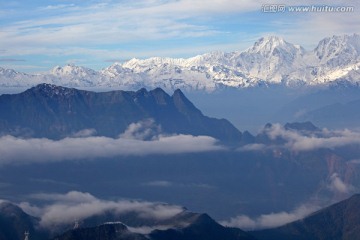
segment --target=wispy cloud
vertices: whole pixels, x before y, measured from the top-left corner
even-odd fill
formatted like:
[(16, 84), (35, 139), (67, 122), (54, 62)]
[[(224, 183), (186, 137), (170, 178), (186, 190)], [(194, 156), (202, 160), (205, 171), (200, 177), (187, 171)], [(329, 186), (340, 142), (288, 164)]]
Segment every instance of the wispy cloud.
[(345, 194), (349, 194), (353, 192), (354, 192), (355, 188), (351, 185), (344, 182), (337, 173), (333, 173), (330, 177), (330, 182), (329, 186), (328, 186), (330, 190), (336, 193)]
[(189, 188), (208, 189), (214, 189), (217, 187), (204, 183), (179, 183), (163, 180), (154, 180), (156, 181), (151, 181), (143, 183), (142, 184), (143, 186), (154, 187), (170, 187)]
[(125, 132), (120, 135), (121, 138), (129, 139), (146, 140), (152, 140), (157, 139), (161, 132), (161, 126), (156, 124), (154, 120), (152, 119), (145, 119), (145, 120), (130, 124), (125, 131)]
[(261, 215), (258, 217), (252, 218), (248, 216), (244, 215), (240, 215), (230, 219), (230, 220), (221, 222), (222, 225), (232, 227), (238, 227), (245, 230), (263, 229), (277, 227), (303, 218), (321, 208), (320, 206), (308, 204), (300, 206), (292, 211), (288, 212), (282, 211), (284, 212), (273, 213)]
[(159, 180), (155, 180), (157, 181), (152, 181), (143, 183), (142, 185), (146, 186), (155, 187), (168, 187), (173, 186), (173, 183), (169, 181)]
[(37, 206), (33, 205), (28, 202), (22, 202), (19, 205), (24, 211), (41, 219), (40, 226), (47, 228), (55, 228), (65, 224), (72, 224), (75, 219), (83, 220), (90, 217), (100, 215), (110, 211), (116, 215), (119, 215), (127, 213), (136, 213), (139, 218), (159, 220), (164, 220), (172, 217), (184, 211), (184, 208), (174, 205), (134, 200), (124, 200), (112, 201), (99, 199), (92, 195), (85, 192), (72, 191), (64, 194), (34, 194), (30, 196), (30, 198), (48, 202), (43, 206)]
[(360, 144), (360, 133), (358, 132), (348, 130), (336, 131), (329, 131), (324, 129), (321, 134), (316, 135), (308, 136), (303, 135), (296, 131), (288, 130), (284, 129), (280, 124), (275, 124), (270, 128), (266, 132), (270, 138), (275, 139), (279, 137), (283, 138), (286, 142), (285, 146), (290, 149), (297, 151), (309, 151), (321, 148), (333, 148), (340, 147), (353, 144)]
[(60, 4), (56, 5), (49, 5), (45, 7), (41, 7), (40, 10), (56, 10), (68, 8), (72, 8), (76, 6), (75, 4)]
[(268, 148), (266, 145), (262, 144), (257, 144), (258, 143), (254, 144), (248, 144), (238, 148), (237, 151), (259, 151), (264, 150)]
[(27, 60), (22, 59), (8, 58), (0, 58), (0, 62), (24, 62)]

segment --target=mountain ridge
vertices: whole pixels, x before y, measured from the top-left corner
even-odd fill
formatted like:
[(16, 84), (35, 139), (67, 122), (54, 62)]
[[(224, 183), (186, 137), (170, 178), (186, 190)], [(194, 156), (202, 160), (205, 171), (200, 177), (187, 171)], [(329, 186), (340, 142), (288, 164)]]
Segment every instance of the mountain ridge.
[(142, 122), (150, 119), (167, 134), (189, 134), (197, 136), (202, 135), (210, 136), (226, 142), (240, 142), (243, 134), (227, 120), (207, 117), (187, 99), (181, 90), (177, 90), (170, 96), (160, 88), (149, 91), (143, 88), (137, 91), (124, 91), (94, 92), (69, 88), (48, 84), (40, 84), (18, 94), (5, 94), (0, 96), (0, 133), (4, 135), (8, 134), (13, 135), (20, 132), (27, 132), (29, 136), (54, 138), (56, 139), (70, 136), (75, 133), (87, 129), (94, 129), (97, 135), (115, 137), (124, 132), (130, 124)]
[[(140, 216), (134, 218), (141, 223), (139, 227), (130, 226), (122, 221), (127, 218), (116, 213), (112, 216), (105, 216), (99, 221), (91, 222), (91, 216), (87, 219), (83, 219), (82, 224), (72, 228), (67, 224), (60, 224), (49, 227), (39, 226), (40, 218), (35, 217), (27, 213), (15, 203), (5, 202), (0, 204), (0, 238), (3, 240), (17, 240), (24, 239), (24, 232), (29, 233), (29, 239), (42, 240), (48, 239), (69, 240), (95, 239), (108, 240), (143, 240), (150, 239), (154, 240), (171, 239), (203, 239), (256, 240), (251, 235), (239, 229), (224, 227), (218, 223), (207, 214), (196, 213), (190, 212), (185, 210), (179, 214), (164, 220), (165, 225), (161, 225), (147, 226), (146, 223), (151, 220), (142, 221)], [(141, 227), (148, 227), (149, 234), (140, 231)], [(156, 224), (156, 218), (154, 218), (152, 223)]]
[(210, 92), (223, 87), (241, 88), (254, 87), (263, 85), (280, 84), (287, 86), (310, 86), (325, 85), (340, 81), (346, 81), (352, 84), (360, 84), (360, 35), (354, 34), (352, 35), (334, 36), (322, 39), (313, 50), (307, 51), (299, 45), (292, 44), (277, 36), (270, 36), (261, 38), (245, 51), (223, 52), (213, 52), (189, 58), (168, 58), (154, 57), (142, 60), (134, 58), (123, 63), (115, 63), (110, 66), (99, 71), (69, 64), (63, 67), (57, 66), (48, 72), (41, 74), (27, 74), (8, 69), (0, 68), (0, 87), (16, 87), (33, 86), (45, 82), (70, 87), (117, 87), (127, 90), (133, 90), (143, 88), (152, 88), (160, 87), (164, 89), (173, 91), (178, 88), (185, 90), (197, 90)]
[(302, 219), (285, 225), (280, 227), (255, 232), (251, 232), (259, 239), (270, 240), (288, 240), (292, 239), (299, 240), (323, 240), (327, 239), (348, 240), (353, 240), (360, 239), (359, 235), (360, 227), (359, 209), (358, 205), (360, 201), (360, 194), (355, 194), (349, 198), (317, 211)]

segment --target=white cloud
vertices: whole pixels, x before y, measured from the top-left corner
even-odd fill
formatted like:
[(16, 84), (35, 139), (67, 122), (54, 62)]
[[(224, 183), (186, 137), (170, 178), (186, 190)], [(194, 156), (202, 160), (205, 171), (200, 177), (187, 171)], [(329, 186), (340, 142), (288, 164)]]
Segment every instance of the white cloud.
[(161, 127), (155, 123), (156, 122), (152, 119), (145, 119), (145, 120), (137, 122), (138, 123), (131, 123), (127, 128), (124, 133), (119, 136), (122, 138), (128, 139), (147, 140), (153, 140), (157, 138), (161, 132)]
[(277, 227), (297, 220), (301, 219), (305, 217), (311, 213), (321, 208), (319, 206), (311, 205), (302, 205), (290, 212), (284, 212), (286, 211), (276, 213), (264, 214), (260, 216), (255, 218), (251, 218), (245, 215), (241, 215), (230, 219), (230, 220), (221, 222), (222, 225), (232, 227), (238, 227), (245, 230), (263, 229)]
[(67, 225), (73, 223), (74, 219), (82, 220), (89, 217), (100, 215), (108, 211), (110, 211), (116, 214), (123, 214), (131, 212), (135, 212), (139, 218), (150, 219), (164, 220), (172, 217), (184, 211), (184, 208), (174, 205), (168, 205), (160, 203), (132, 200), (127, 200), (111, 201), (99, 199), (88, 193), (74, 191), (64, 194), (38, 194), (30, 196), (30, 197), (43, 200), (49, 202), (44, 206), (38, 207), (25, 202), (18, 205), (29, 214), (40, 217), (41, 219), (40, 223), (42, 227), (49, 228), (56, 228), (65, 224)]
[(256, 229), (258, 224), (256, 221), (256, 218), (255, 220), (245, 215), (241, 215), (234, 217), (227, 221), (223, 221), (220, 223), (224, 226), (231, 227), (238, 227), (245, 230), (251, 230)]
[(77, 132), (72, 135), (72, 137), (78, 138), (79, 137), (88, 137), (92, 136), (96, 134), (96, 130), (94, 129), (84, 129), (82, 130)]
[(173, 187), (186, 188), (190, 188), (207, 189), (215, 189), (216, 187), (209, 184), (203, 183), (179, 183), (162, 180), (154, 180), (156, 181), (151, 181), (143, 183), (142, 184), (143, 186), (154, 187)]
[(169, 181), (159, 180), (155, 181), (152, 181), (141, 184), (145, 186), (158, 187), (168, 187), (173, 186), (173, 183)]
[(351, 160), (347, 163), (354, 164), (360, 164), (360, 159), (354, 159), (352, 160)]
[(151, 227), (147, 226), (137, 227), (128, 227), (128, 228), (131, 232), (143, 234), (148, 234), (155, 230), (166, 230), (170, 228), (170, 226), (164, 225), (158, 225)]
[(89, 159), (104, 157), (125, 156), (134, 155), (138, 156), (152, 154), (174, 154), (192, 152), (200, 152), (222, 150), (225, 148), (216, 144), (217, 140), (211, 137), (205, 136), (177, 135), (171, 136), (159, 136), (157, 139), (149, 141), (137, 140), (138, 139), (113, 138), (97, 136), (77, 138), (66, 138), (59, 140), (52, 140), (44, 138), (37, 139), (37, 138), (24, 139), (11, 136), (6, 136), (0, 137), (0, 165), (9, 164), (26, 164), (36, 162), (53, 162), (66, 160)]
[(245, 145), (237, 149), (239, 151), (259, 151), (263, 150), (267, 148), (266, 145), (262, 144), (248, 144), (246, 145)]
[(61, 4), (57, 5), (49, 5), (45, 7), (39, 9), (42, 10), (56, 10), (68, 8), (72, 8), (75, 7), (75, 4)]
[(338, 193), (348, 194), (354, 190), (354, 187), (351, 185), (345, 183), (340, 177), (337, 173), (333, 173), (330, 177), (330, 182), (329, 187), (333, 192)]
[(295, 151), (309, 151), (321, 148), (333, 148), (340, 147), (353, 144), (360, 144), (360, 133), (358, 132), (348, 130), (338, 131), (331, 131), (324, 129), (321, 134), (308, 136), (302, 135), (298, 132), (291, 130), (286, 130), (279, 124), (275, 124), (269, 129), (265, 131), (271, 139), (275, 139), (280, 137), (287, 141), (285, 146)]
[[(193, 37), (204, 36), (215, 33), (209, 27), (183, 22), (184, 18), (194, 17), (194, 15), (184, 17), (184, 13), (189, 14), (191, 7), (187, 1), (166, 2), (154, 1), (151, 5), (144, 1), (135, 3), (116, 3), (101, 5), (96, 4), (85, 7), (77, 7), (71, 6), (72, 11), (60, 12), (53, 15), (47, 15), (43, 18), (40, 17), (20, 22), (16, 22), (3, 27), (3, 31), (0, 32), (0, 43), (8, 49), (18, 48), (22, 50), (32, 46), (39, 47), (44, 45), (46, 50), (52, 51), (54, 45), (67, 47), (77, 44), (85, 45), (100, 44), (112, 44), (141, 39), (161, 39), (173, 37)], [(46, 8), (54, 10), (69, 6), (67, 5), (47, 6)], [(60, 47), (56, 50), (65, 50)]]

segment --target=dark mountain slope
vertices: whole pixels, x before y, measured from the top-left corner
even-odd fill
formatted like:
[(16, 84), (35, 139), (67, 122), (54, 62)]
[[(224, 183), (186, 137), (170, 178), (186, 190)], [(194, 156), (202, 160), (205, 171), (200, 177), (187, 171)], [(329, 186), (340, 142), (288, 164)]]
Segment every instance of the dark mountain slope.
[(192, 239), (203, 240), (220, 240), (224, 239), (229, 240), (252, 240), (256, 239), (249, 234), (239, 229), (231, 228), (226, 228), (222, 226), (216, 222), (206, 214), (197, 214), (192, 217), (190, 222), (187, 226), (180, 228), (173, 228), (165, 230), (155, 230), (149, 235), (152, 240), (188, 240)]
[(204, 116), (185, 96), (179, 89), (171, 96), (159, 88), (149, 91), (142, 89), (136, 92), (127, 91), (93, 92), (67, 88), (46, 84), (41, 84), (22, 93), (10, 95), (6, 94), (0, 96), (0, 133), (20, 136), (45, 137), (55, 139), (66, 137), (84, 129), (95, 129), (98, 135), (116, 137), (126, 129), (129, 124), (151, 118), (155, 120), (156, 124), (161, 125), (163, 131), (167, 133), (173, 133), (211, 136), (225, 142), (240, 142), (242, 134), (231, 123), (224, 119), (217, 119)]
[(38, 219), (31, 216), (22, 211), (22, 209), (13, 204), (6, 202), (2, 202), (4, 203), (0, 203), (0, 240), (19, 240), (24, 239), (24, 235), (25, 231), (29, 232), (32, 240), (37, 240), (46, 239), (46, 233), (39, 231), (36, 227), (38, 224)]
[(273, 240), (349, 240), (356, 240), (360, 239), (360, 194), (357, 194), (348, 199), (333, 205), (314, 213), (311, 215), (303, 219), (277, 228), (254, 232), (253, 234), (260, 239)]
[(149, 235), (144, 235), (131, 232), (126, 226), (121, 223), (103, 224), (95, 227), (74, 229), (54, 238), (60, 240), (85, 240), (89, 239), (98, 240), (141, 240), (145, 239), (158, 240), (188, 240), (192, 239), (201, 240), (255, 240), (252, 236), (239, 229), (226, 228), (217, 223), (206, 214), (186, 213), (187, 214), (182, 214), (175, 218), (169, 220), (168, 224), (170, 224), (168, 230), (153, 230)]
[(130, 232), (124, 224), (120, 223), (108, 223), (104, 224), (94, 227), (86, 228), (82, 228), (71, 230), (66, 232), (60, 236), (59, 236), (54, 239), (61, 240), (90, 240), (88, 239), (95, 240), (145, 240), (149, 239), (140, 234)]

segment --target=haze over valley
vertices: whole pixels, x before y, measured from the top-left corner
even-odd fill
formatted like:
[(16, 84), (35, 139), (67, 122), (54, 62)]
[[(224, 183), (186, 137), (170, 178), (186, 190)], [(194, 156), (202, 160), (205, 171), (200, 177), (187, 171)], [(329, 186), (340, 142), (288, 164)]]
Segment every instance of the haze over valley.
[[(40, 224), (50, 224), (55, 232), (43, 234), (53, 236), (69, 228), (75, 219), (80, 219), (84, 227), (95, 224), (86, 218), (103, 216), (96, 224), (107, 221), (124, 221), (130, 227), (149, 227), (146, 229), (168, 229), (168, 225), (152, 226), (149, 221), (137, 220), (133, 222), (123, 215), (108, 217), (106, 212), (125, 204), (124, 212), (133, 204), (133, 210), (143, 216), (137, 206), (154, 206), (156, 214), (161, 214), (157, 209), (157, 204), (170, 203), (174, 205), (165, 205), (171, 217), (183, 211), (183, 206), (191, 211), (207, 213), (223, 225), (249, 230), (277, 227), (304, 217), (317, 210), (355, 194), (359, 186), (358, 165), (360, 133), (356, 130), (322, 128), (310, 122), (268, 123), (255, 133), (239, 130), (230, 121), (205, 116), (186, 96), (181, 90), (176, 90), (171, 96), (159, 88), (153, 90), (93, 92), (47, 84), (41, 84), (17, 94), (4, 94), (0, 96), (1, 156), (0, 160), (1, 184), (1, 198), (17, 204), (27, 213), (40, 218)], [(356, 88), (339, 87), (308, 94), (326, 97), (330, 91), (341, 95), (344, 91), (357, 92)], [(63, 220), (56, 222), (56, 209), (68, 206), (76, 208), (76, 212), (63, 213)], [(92, 211), (81, 211), (88, 204)], [(349, 120), (356, 120), (353, 115)]]

